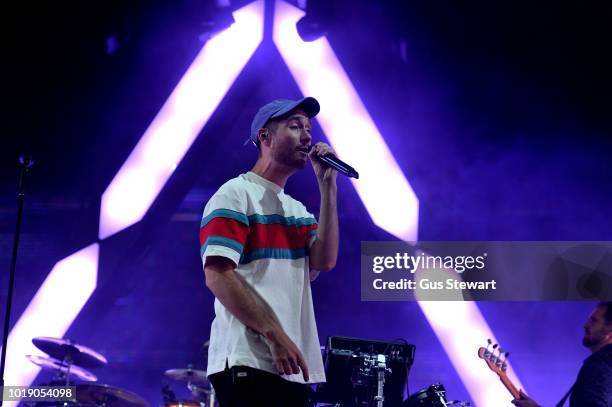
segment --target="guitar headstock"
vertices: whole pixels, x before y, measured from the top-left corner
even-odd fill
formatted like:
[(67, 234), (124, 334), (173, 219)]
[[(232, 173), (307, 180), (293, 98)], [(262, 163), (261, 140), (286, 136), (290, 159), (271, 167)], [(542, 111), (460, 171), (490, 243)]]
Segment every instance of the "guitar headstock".
[(489, 368), (491, 370), (501, 377), (505, 377), (507, 368), (507, 359), (509, 355), (509, 352), (505, 352), (498, 344), (492, 344), (492, 340), (488, 340), (488, 346), (485, 348), (481, 346), (478, 350), (478, 354), (479, 358), (483, 359)]
[(508, 361), (509, 352), (504, 351), (498, 344), (492, 344), (492, 342), (489, 338), (487, 348), (482, 347), (478, 349), (478, 354), (479, 358), (483, 359), (489, 368), (491, 370), (497, 374), (503, 384), (515, 399), (519, 399), (521, 396), (517, 387), (511, 382), (506, 373), (508, 366), (507, 359)]

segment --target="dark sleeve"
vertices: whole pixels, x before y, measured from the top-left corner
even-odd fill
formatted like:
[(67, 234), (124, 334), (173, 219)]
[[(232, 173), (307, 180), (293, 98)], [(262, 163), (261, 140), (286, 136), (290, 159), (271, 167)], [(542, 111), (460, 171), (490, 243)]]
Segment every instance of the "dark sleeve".
[(586, 360), (579, 373), (570, 398), (570, 407), (612, 407), (612, 358), (608, 357), (594, 357)]

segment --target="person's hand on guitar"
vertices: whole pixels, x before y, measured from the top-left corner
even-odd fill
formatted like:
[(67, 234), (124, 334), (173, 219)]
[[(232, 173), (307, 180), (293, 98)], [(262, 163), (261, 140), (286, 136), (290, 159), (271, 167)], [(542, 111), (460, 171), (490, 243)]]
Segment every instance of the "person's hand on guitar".
[(519, 395), (520, 395), (520, 399), (515, 399), (511, 402), (519, 407), (541, 407), (539, 404), (532, 399), (527, 396), (522, 390), (520, 390)]

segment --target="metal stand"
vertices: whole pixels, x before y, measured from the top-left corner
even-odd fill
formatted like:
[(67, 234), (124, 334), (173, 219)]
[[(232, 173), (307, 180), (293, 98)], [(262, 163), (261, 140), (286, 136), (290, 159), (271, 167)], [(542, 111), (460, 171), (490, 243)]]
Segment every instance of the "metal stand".
[[(2, 349), (0, 360), (0, 390), (4, 385), (4, 376), (7, 347), (13, 291), (17, 257), (23, 214), (24, 199), (25, 193), (25, 183), (28, 170), (33, 166), (34, 162), (31, 157), (21, 155), (18, 160), (20, 171), (18, 193), (18, 204), (16, 228), (13, 244), (13, 249), (10, 269), (6, 308), (4, 322)], [(2, 406), (2, 398), (0, 394), (0, 406)]]
[(72, 365), (72, 360), (71, 358), (67, 356), (62, 362), (62, 364), (66, 364), (67, 366), (67, 370), (65, 374), (65, 385), (66, 387), (70, 386), (70, 373)]
[(385, 355), (379, 354), (377, 357), (377, 364), (376, 368), (377, 372), (377, 394), (375, 398), (376, 404), (377, 402), (377, 407), (383, 407), (384, 399), (384, 391), (385, 373), (387, 372), (386, 363), (386, 359)]
[(214, 389), (211, 385), (211, 390), (209, 396), (209, 406), (206, 407), (216, 407), (216, 394)]

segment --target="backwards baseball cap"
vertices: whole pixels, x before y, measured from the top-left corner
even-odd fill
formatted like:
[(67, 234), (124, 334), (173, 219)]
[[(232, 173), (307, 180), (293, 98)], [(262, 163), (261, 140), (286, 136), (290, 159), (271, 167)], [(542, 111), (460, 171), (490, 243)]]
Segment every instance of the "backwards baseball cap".
[(299, 108), (304, 111), (309, 118), (316, 116), (320, 110), (320, 106), (317, 100), (312, 97), (306, 97), (296, 101), (285, 99), (278, 99), (268, 103), (259, 109), (252, 122), (251, 129), (250, 138), (246, 140), (245, 144), (250, 141), (256, 145), (258, 141), (257, 137), (257, 133), (259, 129), (264, 127), (269, 120), (280, 117), (293, 110)]

